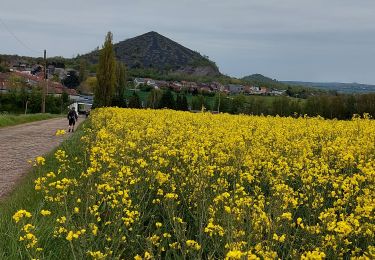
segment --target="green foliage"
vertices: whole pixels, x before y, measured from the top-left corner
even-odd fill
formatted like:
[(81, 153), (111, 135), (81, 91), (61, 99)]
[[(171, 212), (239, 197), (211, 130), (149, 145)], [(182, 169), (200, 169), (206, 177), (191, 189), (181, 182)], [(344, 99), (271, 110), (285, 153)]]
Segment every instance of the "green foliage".
[(80, 84), (79, 89), (80, 93), (86, 94), (90, 94), (93, 93), (94, 90), (97, 85), (97, 78), (95, 77), (88, 77), (85, 81)]
[(116, 75), (115, 84), (115, 90), (113, 98), (112, 103), (113, 106), (124, 107), (126, 107), (125, 96), (126, 87), (127, 79), (126, 67), (123, 63), (119, 62), (116, 62), (116, 70), (115, 77)]
[(111, 104), (115, 89), (116, 79), (116, 64), (112, 41), (113, 37), (112, 33), (108, 31), (102, 50), (101, 48), (100, 53), (98, 67), (96, 76), (98, 84), (94, 90), (94, 107), (99, 107), (110, 106)]
[(70, 70), (65, 78), (62, 80), (62, 84), (67, 87), (69, 88), (76, 89), (80, 84), (80, 80), (79, 76), (75, 70)]
[(188, 111), (189, 109), (189, 107), (186, 95), (184, 94), (179, 94), (177, 95), (176, 104), (176, 110)]
[(197, 95), (199, 96), (193, 96), (192, 101), (191, 109), (194, 110), (202, 110), (204, 108), (206, 110), (211, 110), (211, 107), (209, 103), (208, 102), (207, 98), (202, 95)]
[(147, 98), (146, 105), (149, 108), (154, 108), (152, 109), (158, 108), (158, 106), (160, 102), (161, 98), (163, 94), (163, 92), (161, 90), (157, 89), (152, 89), (149, 94)]
[(172, 93), (171, 90), (168, 90), (162, 93), (164, 94), (161, 97), (158, 107), (160, 108), (164, 108), (175, 109), (176, 105), (176, 102)]
[(228, 96), (223, 93), (217, 93), (215, 96), (213, 108), (213, 110), (226, 113), (227, 112), (228, 114), (231, 110), (231, 105), (232, 107), (231, 101)]
[(198, 58), (198, 57), (193, 59), (189, 64), (190, 65), (194, 67), (204, 67), (206, 66), (214, 68), (214, 70), (220, 71), (219, 70), (215, 62), (211, 61), (207, 56), (203, 56)]
[(9, 71), (9, 69), (5, 66), (1, 64), (0, 65), (0, 73), (4, 73)]
[(0, 114), (0, 127), (11, 126), (26, 123), (43, 120), (54, 118), (57, 116), (52, 114), (46, 113), (42, 114), (29, 114), (25, 115), (21, 114)]
[(84, 59), (80, 59), (79, 68), (79, 82), (81, 83), (85, 81), (86, 80), (88, 75), (87, 74), (87, 61)]
[(148, 92), (152, 90), (153, 89), (155, 89), (153, 87), (146, 84), (142, 84), (139, 86), (138, 87), (141, 91)]
[[(0, 94), (0, 112), (14, 113), (18, 114), (25, 113), (26, 106), (27, 104), (27, 109), (26, 113), (39, 113), (41, 110), (42, 97), (42, 93), (40, 89), (34, 87), (30, 92), (23, 88), (18, 89), (14, 89), (8, 93), (4, 93)], [(63, 93), (61, 97), (56, 97), (49, 95), (46, 98), (46, 112), (49, 113), (57, 114), (65, 112), (70, 102), (68, 95)]]
[(240, 94), (241, 95), (236, 95), (232, 100), (231, 108), (230, 112), (234, 114), (244, 113), (244, 111), (246, 99), (244, 95)]
[(136, 92), (133, 92), (133, 94), (130, 98), (128, 103), (128, 107), (131, 108), (142, 108), (142, 104), (139, 96)]

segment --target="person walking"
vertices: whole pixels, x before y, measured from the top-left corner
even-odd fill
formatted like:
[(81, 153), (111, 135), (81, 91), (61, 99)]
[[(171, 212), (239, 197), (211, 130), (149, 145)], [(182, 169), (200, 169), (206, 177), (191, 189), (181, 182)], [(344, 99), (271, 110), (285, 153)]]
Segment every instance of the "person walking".
[(68, 132), (74, 132), (74, 130), (75, 122), (78, 121), (78, 116), (76, 110), (75, 112), (75, 107), (72, 107), (68, 113), (67, 118), (69, 121), (69, 128)]

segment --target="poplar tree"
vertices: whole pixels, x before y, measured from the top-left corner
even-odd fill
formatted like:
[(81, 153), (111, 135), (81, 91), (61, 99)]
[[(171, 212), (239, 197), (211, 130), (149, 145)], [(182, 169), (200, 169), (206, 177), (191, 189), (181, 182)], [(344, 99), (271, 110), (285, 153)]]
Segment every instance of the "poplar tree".
[(116, 62), (115, 85), (115, 89), (112, 104), (114, 106), (122, 107), (126, 107), (125, 98), (124, 100), (125, 95), (127, 79), (127, 76), (126, 67), (123, 63), (118, 61), (119, 62)]
[(99, 60), (98, 64), (96, 78), (97, 76), (97, 85), (94, 92), (94, 106), (97, 107), (111, 106), (113, 96), (115, 87), (116, 75), (115, 77), (116, 64), (115, 55), (112, 42), (113, 36), (111, 32), (108, 32), (105, 39), (104, 45), (100, 51)]

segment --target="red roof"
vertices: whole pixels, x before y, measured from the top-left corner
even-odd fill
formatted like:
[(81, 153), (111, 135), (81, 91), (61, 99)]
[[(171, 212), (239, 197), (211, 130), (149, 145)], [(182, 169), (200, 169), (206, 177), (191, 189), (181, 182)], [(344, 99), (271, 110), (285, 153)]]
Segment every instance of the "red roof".
[[(77, 91), (74, 89), (70, 89), (62, 85), (61, 83), (52, 81), (48, 81), (48, 93), (53, 94), (61, 94), (64, 92), (65, 92), (70, 95), (77, 95)], [(22, 77), (26, 79), (32, 80), (38, 82), (42, 82), (44, 78), (43, 77), (43, 73), (39, 73), (38, 75), (34, 75), (20, 72), (18, 71), (13, 72), (18, 76)]]

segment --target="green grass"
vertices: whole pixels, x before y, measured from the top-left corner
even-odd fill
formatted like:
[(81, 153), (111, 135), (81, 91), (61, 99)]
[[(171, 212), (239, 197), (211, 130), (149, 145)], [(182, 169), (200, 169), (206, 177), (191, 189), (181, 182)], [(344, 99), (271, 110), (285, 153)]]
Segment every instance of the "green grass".
[[(71, 259), (70, 251), (61, 245), (61, 241), (56, 240), (46, 235), (42, 235), (50, 233), (55, 223), (49, 217), (36, 216), (36, 212), (39, 212), (44, 206), (43, 198), (42, 194), (38, 193), (34, 190), (34, 180), (44, 173), (52, 171), (56, 171), (58, 163), (53, 153), (58, 149), (64, 149), (70, 156), (79, 157), (83, 155), (81, 142), (80, 139), (83, 134), (83, 126), (87, 122), (83, 122), (79, 127), (75, 133), (58, 147), (45, 156), (46, 161), (45, 165), (37, 168), (33, 168), (17, 185), (14, 191), (4, 198), (0, 199), (0, 259), (22, 259), (29, 258), (21, 242), (18, 241), (20, 236), (20, 225), (17, 225), (12, 219), (13, 214), (20, 209), (24, 209), (30, 212), (36, 218), (36, 222), (32, 223), (37, 227), (38, 243), (49, 246), (43, 249), (43, 259)], [(76, 171), (80, 170), (78, 166)]]
[(31, 114), (25, 115), (5, 114), (0, 114), (0, 127), (1, 127), (16, 125), (31, 122), (43, 120), (50, 119), (58, 117), (61, 117), (61, 115), (51, 114), (47, 113), (45, 114)]

